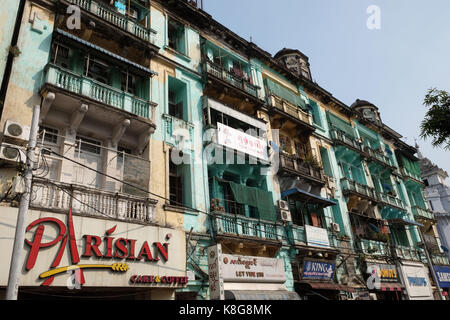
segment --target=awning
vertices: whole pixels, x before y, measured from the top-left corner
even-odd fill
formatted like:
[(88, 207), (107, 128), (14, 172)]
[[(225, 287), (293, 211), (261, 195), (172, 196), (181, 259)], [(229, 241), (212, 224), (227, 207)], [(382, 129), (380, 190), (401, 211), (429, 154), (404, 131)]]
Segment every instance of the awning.
[(424, 225), (410, 220), (406, 219), (402, 218), (404, 219), (387, 219), (388, 223), (393, 224), (410, 225), (415, 226), (424, 227)]
[(225, 300), (300, 300), (299, 295), (295, 292), (285, 291), (287, 290), (279, 291), (264, 291), (234, 290), (226, 291), (225, 292)]
[(378, 290), (384, 291), (385, 292), (402, 291), (403, 288), (401, 284), (399, 283), (381, 283), (380, 288)]
[(282, 198), (289, 197), (292, 199), (302, 201), (308, 201), (313, 203), (318, 204), (324, 207), (332, 206), (337, 205), (337, 203), (331, 200), (312, 194), (297, 188), (295, 188), (282, 192), (281, 196)]
[(138, 64), (118, 55), (111, 52), (89, 42), (77, 37), (74, 35), (58, 28), (57, 27), (56, 33), (61, 35), (74, 41), (80, 44), (85, 46), (85, 47), (94, 49), (106, 55), (122, 62), (129, 65), (142, 72), (144, 72), (152, 77), (159, 74), (145, 67)]
[(345, 285), (323, 282), (300, 282), (299, 284), (302, 286), (307, 287), (312, 289), (323, 290), (346, 291), (347, 292), (356, 292), (356, 289), (352, 287)]

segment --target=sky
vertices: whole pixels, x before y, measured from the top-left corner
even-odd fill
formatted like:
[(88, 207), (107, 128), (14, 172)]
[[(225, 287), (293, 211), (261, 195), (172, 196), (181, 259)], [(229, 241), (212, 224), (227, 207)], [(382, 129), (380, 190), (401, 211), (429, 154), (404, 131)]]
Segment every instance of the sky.
[[(283, 48), (297, 49), (309, 57), (313, 80), (339, 100), (350, 106), (357, 98), (370, 101), (378, 107), (384, 123), (402, 135), (406, 143), (414, 146), (416, 138), (422, 154), (450, 174), (450, 151), (431, 147), (431, 140), (425, 141), (420, 138), (420, 125), (427, 110), (422, 104), (428, 89), (435, 88), (450, 91), (450, 0), (291, 0), (203, 0), (205, 11), (222, 24), (246, 40), (251, 40), (260, 47), (273, 55)], [(373, 11), (367, 12), (368, 8), (373, 5), (379, 7), (380, 29), (369, 29), (366, 22), (373, 17)]]

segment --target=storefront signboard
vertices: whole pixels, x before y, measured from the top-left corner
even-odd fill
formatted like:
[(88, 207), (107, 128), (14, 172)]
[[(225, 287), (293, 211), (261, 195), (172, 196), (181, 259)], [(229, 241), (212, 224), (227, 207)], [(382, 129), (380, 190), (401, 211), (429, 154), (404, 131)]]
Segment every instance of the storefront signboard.
[(378, 277), (382, 283), (392, 283), (399, 282), (399, 280), (396, 266), (388, 264), (376, 263), (367, 262), (367, 274), (372, 275), (375, 273)]
[(450, 267), (442, 266), (434, 266), (434, 268), (439, 285), (442, 288), (450, 288)]
[(431, 285), (429, 278), (427, 269), (424, 265), (420, 263), (410, 262), (402, 262), (401, 268), (403, 281), (408, 295), (410, 300), (434, 300), (433, 293)]
[(332, 281), (335, 269), (335, 263), (330, 263), (318, 261), (305, 260), (302, 275), (302, 279), (307, 280), (325, 280)]

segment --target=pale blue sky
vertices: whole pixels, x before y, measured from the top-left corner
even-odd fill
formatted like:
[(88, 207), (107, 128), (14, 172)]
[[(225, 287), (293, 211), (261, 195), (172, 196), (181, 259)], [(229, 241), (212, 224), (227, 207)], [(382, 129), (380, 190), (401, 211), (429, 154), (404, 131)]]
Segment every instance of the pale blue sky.
[[(450, 0), (304, 0), (204, 0), (204, 10), (210, 14), (218, 21), (246, 40), (252, 38), (254, 43), (273, 55), (284, 47), (298, 49), (309, 57), (313, 79), (320, 85), (349, 106), (358, 98), (370, 101), (379, 107), (383, 122), (404, 136), (407, 143), (413, 145), (416, 137), (423, 154), (445, 170), (450, 174), (450, 152), (432, 147), (429, 141), (419, 140), (420, 124), (427, 109), (422, 105), (427, 89), (433, 87), (450, 91)], [(381, 30), (369, 30), (366, 25), (369, 15), (365, 12), (370, 5), (378, 5), (381, 10)]]

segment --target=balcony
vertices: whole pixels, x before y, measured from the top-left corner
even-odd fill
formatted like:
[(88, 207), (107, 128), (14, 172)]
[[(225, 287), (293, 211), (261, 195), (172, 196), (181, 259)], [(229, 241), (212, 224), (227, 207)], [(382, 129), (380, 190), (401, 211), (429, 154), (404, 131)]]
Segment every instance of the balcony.
[(32, 186), (32, 195), (30, 205), (34, 209), (64, 213), (68, 212), (71, 207), (74, 214), (81, 214), (96, 217), (107, 218), (134, 223), (143, 223), (147, 224), (155, 222), (155, 208), (157, 201), (120, 193), (109, 192), (94, 188), (89, 188), (84, 186), (64, 183), (43, 179), (38, 179), (34, 178)]
[(442, 265), (449, 266), (450, 264), (448, 256), (447, 256), (444, 254), (431, 254), (432, 263), (435, 265)]
[(207, 60), (203, 62), (204, 67), (204, 71), (209, 75), (211, 75), (216, 78), (220, 80), (225, 82), (235, 88), (239, 89), (249, 95), (255, 98), (258, 98), (258, 93), (259, 87), (252, 84), (248, 81), (233, 74), (221, 66)]
[(360, 251), (366, 255), (379, 256), (386, 256), (390, 255), (390, 251), (389, 246), (387, 243), (376, 241), (364, 239), (356, 239), (355, 242), (356, 249)]
[(402, 210), (406, 210), (406, 208), (404, 202), (400, 199), (388, 194), (378, 192), (377, 194), (378, 196), (379, 201), (386, 205)]
[(421, 261), (425, 259), (425, 255), (423, 251), (423, 249), (418, 249), (410, 247), (395, 245), (394, 249), (398, 258), (404, 259), (406, 260)]
[[(306, 231), (304, 226), (292, 225), (290, 227), (292, 234), (292, 240), (294, 245), (305, 246), (306, 246), (308, 242), (307, 241)], [(335, 235), (329, 232), (328, 231), (328, 236), (330, 247), (329, 249), (335, 249), (339, 248), (339, 245), (338, 240)]]
[(429, 210), (421, 208), (422, 207), (417, 206), (413, 206), (412, 209), (412, 210), (414, 217), (421, 219), (435, 220), (435, 217), (433, 212)]
[(403, 167), (400, 168), (403, 177), (408, 178), (422, 185), (423, 185), (423, 183), (420, 176), (417, 175), (410, 172)]
[(378, 196), (376, 191), (372, 188), (354, 181), (352, 181), (347, 178), (342, 178), (341, 181), (341, 187), (344, 194), (353, 193), (357, 195), (362, 197), (367, 198), (373, 201), (379, 201)]
[(289, 118), (295, 121), (295, 123), (300, 125), (307, 129), (307, 131), (312, 132), (316, 130), (312, 124), (312, 116), (300, 108), (277, 96), (272, 93), (268, 98), (269, 104), (274, 110), (281, 113), (289, 116)]
[(366, 154), (362, 143), (359, 142), (352, 137), (348, 135), (341, 131), (334, 129), (333, 128), (330, 132), (331, 136), (331, 139), (337, 143), (341, 144), (359, 153)]
[(70, 3), (76, 5), (85, 10), (116, 26), (125, 31), (130, 33), (139, 38), (151, 44), (155, 45), (156, 41), (156, 36), (157, 32), (150, 28), (147, 28), (143, 26), (136, 20), (128, 17), (116, 11), (115, 8), (109, 6), (99, 1), (89, 0), (64, 0)]
[(390, 168), (394, 168), (395, 167), (392, 162), (390, 158), (378, 150), (374, 150), (371, 148), (365, 145), (364, 150), (369, 156), (369, 161), (372, 160), (376, 161), (381, 164)]
[(302, 159), (296, 156), (285, 155), (280, 153), (280, 168), (285, 172), (287, 172), (313, 180), (322, 184), (326, 184), (326, 178), (324, 172), (322, 168), (316, 168), (311, 165), (307, 163)]
[(44, 84), (48, 85), (82, 96), (86, 97), (95, 101), (133, 114), (148, 119), (153, 119), (155, 103), (142, 99), (120, 90), (86, 77), (52, 64), (48, 64), (44, 71)]
[[(228, 213), (229, 212), (214, 211), (213, 225), (216, 235), (227, 236), (259, 240), (265, 240), (273, 242), (281, 242), (282, 226), (278, 225), (274, 222), (264, 221), (257, 219), (247, 217), (243, 215)], [(239, 205), (233, 207), (228, 211), (239, 211)]]

